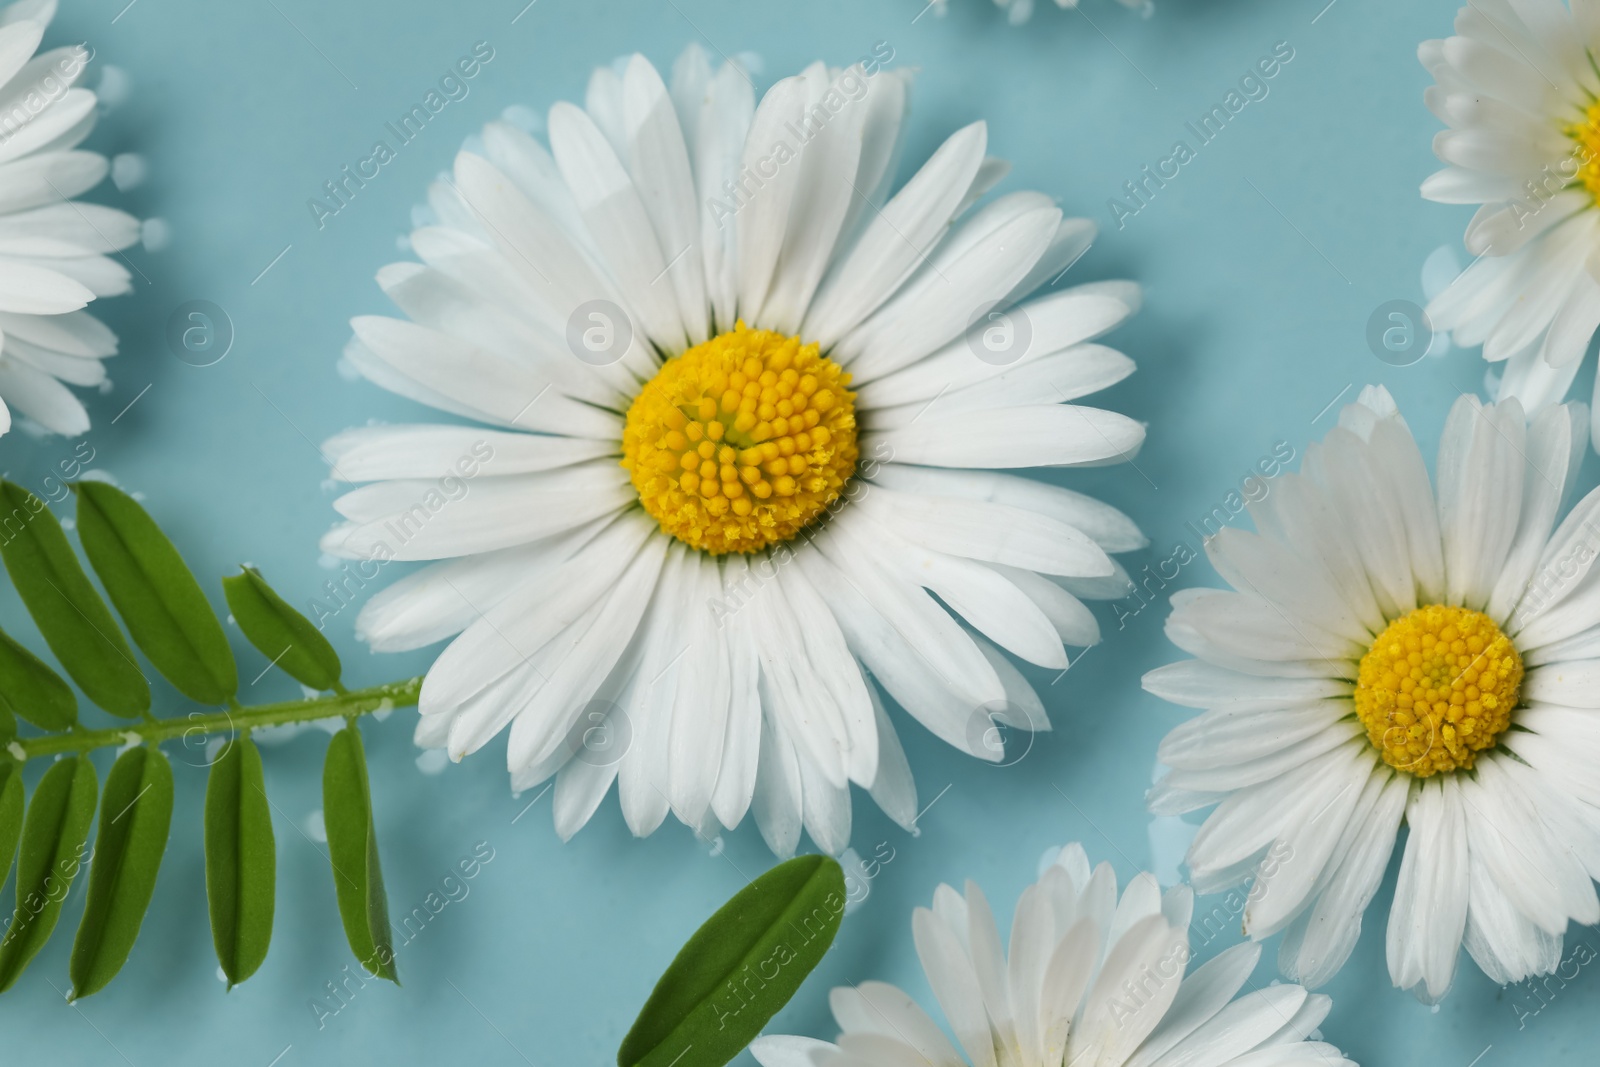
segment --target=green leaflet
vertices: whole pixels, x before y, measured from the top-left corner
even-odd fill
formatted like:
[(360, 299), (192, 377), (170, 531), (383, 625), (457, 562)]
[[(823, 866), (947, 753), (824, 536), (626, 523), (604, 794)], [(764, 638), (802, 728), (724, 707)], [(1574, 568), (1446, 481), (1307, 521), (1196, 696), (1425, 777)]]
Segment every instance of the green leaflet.
[(207, 893), (214, 948), (230, 987), (249, 978), (266, 958), (271, 936), (275, 903), (275, 845), (259, 750), (246, 734), (232, 739), (211, 766), (205, 799), (205, 860)]
[(57, 519), (40, 499), (12, 482), (0, 481), (0, 553), (14, 585), (56, 658), (93, 703), (116, 715), (134, 719), (149, 710), (150, 689), (112, 615), (82, 569)]
[(358, 727), (352, 722), (330, 740), (323, 775), (324, 819), (339, 907), (348, 942), (365, 971), (398, 983), (387, 906), (379, 862), (364, 753)]
[(133, 946), (152, 896), (167, 841), (173, 804), (173, 777), (168, 759), (154, 746), (140, 746), (128, 750), (116, 760), (106, 780), (84, 912), (73, 947), (69, 972), (75, 997), (89, 996), (103, 988), (121, 969)]
[(842, 869), (831, 857), (811, 855), (794, 858), (772, 868), (734, 896), (696, 931), (663, 974), (620, 1047), (617, 1060), (620, 1067), (721, 1067), (739, 1053), (797, 990), (828, 949), (840, 925), (847, 898)]
[(215, 705), (225, 702), (237, 692), (237, 673), (229, 642), (202, 590), (174, 546), (140, 504), (119, 489), (102, 482), (88, 481), (76, 483), (78, 535), (84, 552), (135, 641), (158, 671), (185, 695), (200, 703)]
[(0, 765), (0, 888), (6, 882), (21, 832), (24, 812), (24, 791), (21, 779), (21, 766), (11, 761), (2, 761)]
[(244, 567), (241, 573), (222, 580), (227, 601), (234, 618), (251, 644), (296, 680), (319, 691), (338, 688), (341, 669), (340, 660), (332, 646), (314, 625), (279, 596), (254, 568)]
[[(43, 730), (57, 733), (68, 729), (77, 722), (77, 704), (75, 695), (65, 681), (45, 663), (0, 630), (0, 710), (7, 718), (13, 713)], [(0, 722), (0, 733), (14, 735), (14, 722), (9, 732), (5, 730), (6, 722)]]
[(0, 943), (0, 993), (10, 988), (50, 937), (72, 882), (85, 859), (85, 845), (93, 817), (97, 790), (96, 772), (86, 755), (60, 760), (50, 767), (36, 788), (24, 822), (17, 868), (17, 905), (10, 925)]

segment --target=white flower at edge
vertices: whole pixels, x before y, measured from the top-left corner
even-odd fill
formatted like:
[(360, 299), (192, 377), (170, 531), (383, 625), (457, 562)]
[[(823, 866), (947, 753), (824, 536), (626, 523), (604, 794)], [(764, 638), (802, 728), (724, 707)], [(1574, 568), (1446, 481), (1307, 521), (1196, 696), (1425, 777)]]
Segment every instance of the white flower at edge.
[(1565, 398), (1600, 321), (1600, 119), (1600, 78), (1591, 55), (1600, 47), (1600, 2), (1573, 0), (1570, 8), (1559, 0), (1477, 0), (1457, 13), (1454, 37), (1423, 42), (1418, 56), (1437, 82), (1425, 91), (1426, 106), (1449, 127), (1435, 136), (1433, 148), (1445, 167), (1422, 183), (1422, 196), (1441, 203), (1481, 205), (1465, 231), (1465, 248), (1477, 259), (1443, 292), (1426, 309), (1434, 327), (1452, 332), (1457, 346), (1481, 347), (1485, 360), (1504, 364), (1495, 399), (1517, 397), (1529, 412)]
[(96, 117), (96, 93), (75, 85), (88, 62), (88, 51), (80, 44), (34, 54), (56, 7), (54, 0), (22, 0), (0, 10), (0, 434), (10, 429), (13, 411), (31, 418), (51, 432), (78, 435), (89, 429), (88, 413), (66, 385), (93, 386), (105, 381), (104, 359), (117, 353), (117, 339), (110, 329), (82, 309), (96, 298), (124, 294), (131, 288), (129, 271), (107, 255), (133, 245), (139, 237), (139, 222), (125, 212), (71, 200), (104, 179), (110, 166), (104, 156), (75, 148), (93, 129)]
[[(1005, 10), (1009, 22), (1013, 25), (1019, 25), (1026, 22), (1031, 18), (1036, 0), (993, 0), (994, 5)], [(1154, 7), (1153, 0), (1118, 0), (1123, 6), (1139, 12), (1145, 17), (1149, 16)], [(1057, 7), (1063, 9), (1077, 9), (1081, 0), (1054, 0)], [(936, 15), (941, 16), (945, 14), (949, 0), (933, 0)]]
[(1502, 985), (1556, 968), (1567, 924), (1600, 921), (1593, 879), (1600, 869), (1600, 568), (1590, 567), (1600, 547), (1600, 489), (1590, 493), (1556, 524), (1586, 446), (1587, 413), (1582, 404), (1547, 406), (1528, 424), (1516, 399), (1489, 406), (1464, 396), (1452, 408), (1439, 449), (1436, 499), (1422, 455), (1386, 390), (1368, 387), (1321, 444), (1308, 448), (1301, 472), (1281, 475), (1251, 511), (1259, 534), (1226, 527), (1206, 544), (1209, 558), (1234, 591), (1191, 589), (1175, 594), (1167, 635), (1195, 659), (1159, 668), (1144, 677), (1145, 689), (1182, 706), (1210, 709), (1169, 733), (1158, 756), (1171, 771), (1150, 793), (1151, 810), (1174, 815), (1214, 805), (1187, 854), (1191, 882), (1202, 894), (1254, 880), (1243, 924), (1255, 940), (1286, 930), (1278, 959), (1283, 973), (1316, 989), (1342, 967), (1357, 941), (1364, 912), (1383, 879), (1402, 822), (1410, 825), (1385, 940), (1391, 980), (1429, 1003), (1446, 996), (1463, 943), (1484, 973)]
[(1185, 976), (1193, 893), (1186, 885), (1163, 892), (1151, 873), (1136, 875), (1118, 900), (1116, 875), (1104, 861), (1092, 871), (1082, 846), (1075, 843), (1063, 848), (1059, 857), (1018, 900), (1006, 949), (985, 896), (970, 880), (964, 897), (946, 884), (937, 888), (931, 909), (917, 908), (913, 920), (914, 939), (924, 973), (966, 1057), (956, 1050), (925, 1011), (896, 986), (874, 981), (833, 989), (829, 1000), (841, 1033), (834, 1043), (784, 1035), (758, 1038), (749, 1049), (763, 1067), (907, 1067), (918, 1064), (988, 1067), (1154, 1067), (1201, 1064), (1211, 1067), (1350, 1067), (1335, 1047), (1310, 1038), (1331, 1008), (1331, 999), (1295, 985), (1276, 984), (1240, 995), (1260, 956), (1259, 944), (1235, 945)]
[[(979, 202), (1007, 168), (987, 155), (983, 122), (956, 131), (893, 197), (885, 197), (907, 112), (908, 78), (814, 65), (774, 85), (757, 104), (746, 74), (690, 48), (674, 67), (670, 89), (641, 55), (595, 73), (585, 108), (559, 102), (549, 114), (550, 147), (498, 121), (429, 193), (437, 221), (409, 239), (422, 261), (384, 267), (378, 281), (412, 321), (358, 317), (346, 358), (376, 384), (480, 424), (354, 429), (327, 444), (335, 478), (372, 483), (335, 501), (347, 521), (323, 539), (331, 555), (440, 561), (388, 587), (363, 607), (356, 631), (377, 650), (406, 650), (453, 637), (426, 677), (416, 740), (461, 758), (509, 727), (508, 764), (518, 791), (555, 776), (554, 819), (563, 838), (584, 825), (616, 779), (623, 816), (636, 835), (652, 833), (669, 811), (698, 832), (737, 825), (749, 809), (775, 853), (793, 853), (803, 826), (827, 854), (847, 847), (853, 783), (909, 828), (917, 810), (911, 775), (878, 686), (942, 740), (983, 759), (1000, 759), (991, 724), (1048, 730), (1041, 700), (1000, 648), (1055, 671), (1068, 665), (1063, 646), (1095, 644), (1099, 627), (1079, 597), (1120, 597), (1130, 581), (1109, 556), (1146, 543), (1127, 516), (1082, 494), (996, 469), (1118, 464), (1138, 450), (1145, 428), (1125, 416), (1071, 402), (1131, 374), (1128, 358), (1093, 341), (1135, 312), (1140, 292), (1131, 282), (1081, 284), (1011, 306), (1064, 272), (1089, 246), (1095, 227), (1030, 191)], [(1020, 332), (1008, 362), (979, 358), (969, 326), (1007, 328), (979, 313), (994, 303)], [(617, 362), (578, 359), (571, 330), (616, 346)], [(596, 301), (625, 314), (621, 323), (592, 316)]]

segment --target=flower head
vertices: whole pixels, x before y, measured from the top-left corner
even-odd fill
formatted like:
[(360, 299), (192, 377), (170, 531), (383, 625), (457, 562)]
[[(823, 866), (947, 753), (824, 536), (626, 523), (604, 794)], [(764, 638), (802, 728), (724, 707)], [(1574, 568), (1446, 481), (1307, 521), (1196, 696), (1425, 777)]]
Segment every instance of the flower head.
[(1427, 305), (1432, 326), (1449, 331), (1458, 346), (1482, 346), (1484, 358), (1497, 365), (1496, 398), (1516, 397), (1529, 413), (1565, 397), (1600, 321), (1600, 282), (1595, 281), (1592, 256), (1600, 246), (1600, 78), (1591, 55), (1600, 47), (1600, 16), (1591, 4), (1532, 0), (1526, 3), (1472, 3), (1458, 12), (1454, 37), (1423, 42), (1418, 56), (1437, 82), (1424, 93), (1427, 106), (1448, 128), (1435, 135), (1434, 151), (1446, 166), (1422, 183), (1423, 197), (1443, 203), (1480, 205), (1465, 232), (1466, 249), (1478, 258)]
[(1186, 885), (1162, 892), (1154, 876), (1142, 872), (1118, 895), (1117, 877), (1106, 862), (1091, 870), (1084, 849), (1076, 843), (1066, 845), (1037, 882), (1024, 890), (1016, 906), (1007, 947), (1003, 947), (994, 916), (980, 888), (968, 881), (964, 896), (946, 884), (937, 888), (931, 909), (917, 908), (912, 926), (921, 965), (966, 1058), (951, 1045), (936, 1024), (908, 995), (880, 981), (833, 989), (829, 1001), (841, 1032), (835, 1043), (788, 1036), (761, 1037), (750, 1048), (763, 1067), (853, 1067), (969, 1063), (977, 1067), (1150, 1067), (1195, 1063), (1219, 1066), (1260, 1063), (1350, 1067), (1336, 1048), (1311, 1038), (1331, 1007), (1331, 1000), (1296, 985), (1273, 985), (1236, 996), (1248, 982), (1261, 950), (1249, 942), (1226, 950), (1186, 976), (1193, 895)]
[(430, 191), (430, 218), (409, 239), (422, 262), (387, 266), (378, 281), (409, 319), (357, 318), (347, 359), (372, 381), (473, 423), (355, 429), (328, 444), (336, 478), (370, 483), (335, 502), (347, 521), (324, 539), (328, 552), (365, 560), (438, 560), (378, 594), (362, 609), (357, 632), (379, 650), (411, 649), (451, 637), (422, 688), (418, 742), (463, 757), (509, 727), (508, 764), (519, 790), (553, 777), (556, 828), (568, 837), (589, 819), (615, 780), (628, 826), (646, 835), (671, 812), (695, 830), (737, 825), (749, 809), (775, 852), (793, 852), (803, 827), (830, 854), (848, 844), (853, 783), (909, 827), (917, 809), (914, 786), (879, 687), (942, 739), (983, 759), (1000, 759), (995, 726), (1048, 730), (1043, 704), (1004, 652), (1057, 671), (1067, 666), (1063, 644), (1094, 644), (1099, 630), (1080, 597), (1122, 596), (1129, 580), (1110, 556), (1145, 544), (1126, 516), (1077, 492), (1008, 471), (1122, 462), (1141, 444), (1141, 424), (1076, 401), (1129, 375), (1132, 361), (1094, 341), (1137, 309), (1137, 286), (1107, 281), (1028, 295), (1059, 278), (1088, 247), (1095, 229), (1036, 192), (984, 197), (1007, 169), (989, 156), (982, 122), (958, 130), (891, 196), (891, 173), (905, 121), (910, 80), (894, 70), (812, 66), (756, 97), (746, 72), (689, 49), (666, 82), (641, 55), (594, 74), (585, 108), (561, 102), (549, 112), (548, 144), (507, 122), (493, 122)]
[(91, 55), (81, 44), (34, 54), (56, 7), (54, 0), (20, 0), (0, 10), (0, 434), (10, 429), (13, 411), (29, 417), (48, 431), (71, 435), (84, 433), (90, 425), (84, 406), (65, 385), (92, 386), (106, 381), (103, 360), (117, 352), (117, 336), (83, 309), (96, 298), (129, 292), (130, 272), (107, 255), (133, 245), (140, 235), (139, 222), (124, 212), (71, 199), (99, 184), (109, 170), (105, 156), (76, 149), (92, 130), (96, 119), (96, 93), (77, 86)]
[(1171, 815), (1214, 805), (1186, 859), (1196, 888), (1205, 893), (1254, 879), (1244, 928), (1256, 940), (1285, 930), (1279, 967), (1313, 988), (1328, 980), (1349, 957), (1405, 821), (1410, 827), (1387, 931), (1388, 966), (1394, 984), (1434, 1003), (1447, 994), (1462, 944), (1485, 973), (1502, 984), (1555, 969), (1567, 923), (1599, 921), (1600, 802), (1591, 768), (1600, 757), (1600, 734), (1594, 727), (1600, 620), (1593, 561), (1600, 546), (1600, 490), (1591, 493), (1556, 525), (1587, 440), (1583, 405), (1548, 406), (1529, 423), (1515, 398), (1491, 406), (1463, 396), (1451, 411), (1440, 447), (1436, 493), (1416, 444), (1386, 391), (1368, 387), (1321, 444), (1308, 450), (1301, 473), (1281, 474), (1251, 511), (1259, 533), (1226, 528), (1207, 542), (1207, 554), (1233, 591), (1191, 589), (1175, 595), (1167, 635), (1194, 658), (1146, 674), (1144, 688), (1172, 702), (1208, 710), (1171, 731), (1159, 749), (1168, 772), (1149, 795), (1152, 810)]

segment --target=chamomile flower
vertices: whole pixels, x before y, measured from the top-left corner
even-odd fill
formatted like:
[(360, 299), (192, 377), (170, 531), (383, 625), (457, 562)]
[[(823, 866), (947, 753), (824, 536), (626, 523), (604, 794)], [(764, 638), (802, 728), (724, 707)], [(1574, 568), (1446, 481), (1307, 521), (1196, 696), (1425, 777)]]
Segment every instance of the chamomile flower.
[(1118, 898), (1117, 878), (1108, 863), (1091, 868), (1080, 844), (1068, 844), (1036, 883), (1023, 890), (1013, 917), (1007, 950), (982, 890), (968, 881), (964, 896), (946, 884), (937, 888), (931, 909), (918, 908), (912, 918), (916, 949), (929, 983), (966, 1057), (950, 1044), (937, 1024), (904, 991), (874, 980), (833, 990), (829, 1001), (841, 1033), (834, 1043), (790, 1036), (767, 1036), (753, 1042), (750, 1050), (764, 1067), (864, 1067), (970, 1063), (978, 1067), (1174, 1067), (1187, 1064), (1350, 1067), (1336, 1048), (1312, 1038), (1332, 1002), (1297, 985), (1276, 984), (1240, 995), (1260, 956), (1260, 945), (1237, 944), (1185, 976), (1193, 895), (1186, 885), (1163, 892), (1149, 872), (1136, 876)]
[(775, 853), (794, 852), (802, 827), (829, 854), (847, 846), (854, 783), (905, 826), (917, 810), (911, 775), (878, 687), (946, 742), (983, 759), (999, 759), (994, 724), (1047, 730), (1043, 704), (1002, 649), (1045, 668), (1065, 669), (1064, 644), (1094, 644), (1099, 629), (1080, 597), (1119, 596), (1130, 583), (1111, 555), (1145, 543), (1132, 521), (1096, 499), (1011, 471), (1121, 463), (1142, 443), (1141, 423), (1076, 401), (1130, 374), (1128, 358), (1093, 341), (1136, 310), (1138, 287), (1115, 281), (1064, 288), (1019, 304), (1086, 251), (1095, 229), (1036, 192), (1012, 193), (978, 204), (1006, 167), (989, 156), (982, 122), (955, 132), (894, 196), (885, 196), (906, 118), (909, 81), (898, 72), (810, 67), (756, 99), (746, 72), (688, 50), (666, 83), (641, 55), (594, 74), (585, 107), (560, 102), (548, 113), (548, 145), (507, 122), (493, 122), (430, 191), (431, 219), (409, 238), (422, 262), (386, 266), (378, 282), (410, 319), (357, 318), (346, 358), (371, 381), (472, 423), (365, 428), (328, 443), (335, 478), (369, 483), (335, 502), (347, 521), (324, 539), (328, 552), (358, 559), (439, 560), (379, 593), (360, 612), (357, 634), (382, 651), (452, 640), (426, 675), (416, 740), (461, 759), (505, 730), (514, 788), (524, 790), (554, 776), (554, 819), (563, 838), (584, 825), (616, 780), (623, 816), (635, 834), (650, 834), (670, 812), (695, 830), (737, 826), (749, 809)]
[(49, 431), (75, 436), (89, 429), (88, 413), (66, 385), (93, 386), (105, 381), (103, 360), (117, 352), (117, 337), (83, 309), (96, 298), (129, 292), (130, 272), (107, 255), (133, 245), (140, 235), (139, 222), (124, 212), (71, 199), (96, 186), (109, 172), (106, 157), (75, 148), (92, 130), (96, 117), (96, 93), (76, 86), (91, 56), (85, 45), (74, 45), (34, 54), (57, 6), (53, 0), (21, 0), (0, 10), (0, 434), (9, 430), (14, 412), (29, 417)]
[(1496, 398), (1517, 397), (1528, 412), (1565, 398), (1600, 321), (1600, 284), (1593, 273), (1600, 247), (1600, 79), (1592, 55), (1600, 46), (1600, 4), (1574, 0), (1570, 8), (1559, 0), (1478, 0), (1460, 9), (1455, 22), (1456, 36), (1422, 43), (1418, 56), (1437, 82), (1424, 93), (1427, 106), (1449, 128), (1435, 135), (1434, 150), (1446, 167), (1423, 182), (1422, 195), (1440, 203), (1480, 205), (1465, 232), (1466, 250), (1477, 258), (1445, 291), (1430, 301), (1427, 311), (1434, 327), (1451, 331), (1457, 346), (1482, 346), (1483, 358), (1500, 365)]
[(1214, 805), (1186, 856), (1195, 890), (1207, 893), (1254, 879), (1243, 926), (1255, 940), (1286, 930), (1278, 961), (1283, 973), (1315, 989), (1348, 959), (1405, 822), (1409, 827), (1385, 938), (1391, 980), (1431, 1003), (1449, 990), (1462, 944), (1486, 975), (1504, 984), (1556, 968), (1567, 923), (1600, 921), (1593, 877), (1600, 874), (1600, 584), (1600, 489), (1556, 522), (1586, 446), (1587, 413), (1582, 405), (1548, 405), (1529, 422), (1515, 398), (1491, 406), (1463, 396), (1450, 412), (1439, 451), (1436, 494), (1412, 434), (1384, 389), (1367, 388), (1321, 444), (1308, 449), (1301, 472), (1280, 475), (1251, 510), (1258, 533), (1226, 528), (1207, 543), (1208, 556), (1234, 591), (1191, 589), (1174, 595), (1168, 637), (1194, 658), (1146, 674), (1145, 689), (1175, 703), (1209, 710), (1170, 732), (1158, 757), (1171, 770), (1150, 793), (1151, 810), (1173, 815)]

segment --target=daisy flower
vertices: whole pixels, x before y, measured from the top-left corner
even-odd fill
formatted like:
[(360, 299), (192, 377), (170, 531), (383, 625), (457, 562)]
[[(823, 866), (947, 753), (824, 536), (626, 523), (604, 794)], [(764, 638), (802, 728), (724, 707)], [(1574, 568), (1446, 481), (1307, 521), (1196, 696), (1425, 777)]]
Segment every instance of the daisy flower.
[(1453, 406), (1441, 440), (1435, 496), (1420, 452), (1387, 391), (1369, 386), (1322, 443), (1308, 449), (1301, 472), (1280, 475), (1251, 510), (1258, 534), (1226, 527), (1206, 543), (1209, 558), (1234, 591), (1191, 589), (1175, 594), (1167, 636), (1195, 659), (1156, 669), (1143, 679), (1146, 690), (1180, 705), (1209, 710), (1167, 734), (1158, 757), (1171, 771), (1151, 790), (1151, 810), (1170, 816), (1214, 805), (1186, 856), (1193, 886), (1204, 894), (1254, 879), (1243, 926), (1255, 940), (1286, 930), (1279, 957), (1281, 971), (1315, 989), (1348, 959), (1405, 822), (1409, 827), (1385, 939), (1391, 980), (1432, 1004), (1449, 991), (1462, 943), (1486, 975), (1503, 985), (1556, 968), (1567, 922), (1596, 923), (1600, 910), (1592, 879), (1600, 870), (1600, 601), (1600, 571), (1589, 568), (1600, 544), (1600, 489), (1555, 523), (1586, 446), (1587, 413), (1581, 404), (1547, 406), (1529, 423), (1515, 398), (1487, 406), (1465, 395)]
[(912, 928), (923, 971), (966, 1057), (953, 1048), (936, 1023), (908, 995), (892, 985), (872, 981), (833, 990), (829, 1001), (841, 1033), (834, 1044), (795, 1036), (762, 1036), (750, 1050), (763, 1067), (848, 1067), (973, 1064), (977, 1067), (1229, 1067), (1349, 1067), (1335, 1047), (1310, 1038), (1331, 1007), (1331, 999), (1295, 985), (1276, 984), (1236, 997), (1259, 960), (1260, 945), (1237, 944), (1185, 976), (1193, 893), (1184, 885), (1162, 892), (1153, 874), (1138, 874), (1121, 894), (1109, 863), (1091, 869), (1082, 846), (1067, 844), (1038, 881), (1023, 891), (1013, 916), (1008, 949), (1004, 950), (994, 917), (981, 890), (969, 880), (964, 897), (947, 884), (935, 891), (932, 909), (917, 908)]
[[(1032, 16), (1036, 0), (993, 0), (994, 5), (1005, 10), (1009, 24), (1019, 25), (1028, 21)], [(1154, 7), (1153, 0), (1118, 0), (1123, 6), (1135, 10), (1148, 17)], [(1054, 0), (1057, 7), (1063, 9), (1077, 9), (1081, 0)], [(936, 15), (942, 17), (946, 12), (948, 0), (932, 0)]]
[(994, 726), (1048, 729), (1043, 704), (1002, 649), (1045, 668), (1065, 669), (1065, 644), (1094, 644), (1099, 629), (1080, 597), (1121, 596), (1130, 583), (1111, 555), (1146, 543), (1129, 518), (1092, 498), (1010, 471), (1121, 463), (1139, 448), (1145, 429), (1128, 417), (1073, 402), (1128, 375), (1133, 362), (1093, 341), (1136, 310), (1138, 287), (1113, 281), (1064, 289), (1018, 304), (1084, 253), (1095, 229), (1033, 191), (978, 202), (1007, 168), (987, 155), (983, 122), (954, 132), (893, 196), (884, 196), (906, 120), (909, 81), (897, 72), (811, 66), (756, 99), (746, 73), (689, 49), (665, 81), (641, 55), (595, 72), (584, 108), (560, 102), (548, 114), (548, 145), (505, 122), (493, 122), (430, 191), (432, 220), (409, 238), (422, 262), (386, 266), (377, 280), (410, 319), (357, 318), (346, 358), (374, 383), (481, 425), (376, 427), (347, 432), (327, 445), (336, 479), (372, 482), (335, 502), (347, 522), (325, 537), (325, 550), (354, 559), (441, 560), (385, 589), (362, 609), (356, 631), (377, 650), (411, 649), (454, 636), (425, 679), (416, 740), (458, 759), (509, 727), (508, 762), (517, 791), (554, 776), (555, 826), (567, 838), (590, 818), (615, 779), (626, 823), (644, 836), (670, 812), (695, 830), (737, 826), (749, 808), (775, 853), (793, 853), (803, 825), (821, 850), (836, 854), (848, 844), (853, 782), (906, 826), (917, 808), (910, 772), (877, 686), (948, 743), (986, 760), (1000, 759)]
[(1516, 396), (1529, 412), (1565, 397), (1600, 322), (1600, 284), (1595, 277), (1600, 243), (1600, 77), (1591, 54), (1600, 44), (1600, 4), (1574, 0), (1570, 8), (1558, 0), (1480, 0), (1460, 9), (1455, 22), (1456, 36), (1422, 43), (1418, 57), (1437, 81), (1424, 92), (1428, 108), (1449, 127), (1435, 136), (1433, 149), (1446, 167), (1423, 182), (1422, 195), (1436, 202), (1480, 205), (1465, 232), (1466, 249), (1478, 259), (1426, 307), (1433, 327), (1451, 331), (1458, 346), (1481, 346), (1485, 360), (1504, 365), (1494, 389), (1497, 400)]
[(117, 353), (117, 338), (107, 327), (82, 309), (95, 299), (129, 292), (130, 272), (106, 255), (131, 246), (139, 237), (139, 221), (121, 211), (71, 200), (99, 183), (109, 171), (108, 161), (100, 154), (76, 150), (96, 121), (96, 94), (76, 85), (91, 56), (82, 44), (34, 54), (57, 6), (53, 0), (21, 0), (0, 10), (0, 434), (10, 429), (13, 409), (56, 434), (79, 435), (90, 427), (84, 407), (65, 385), (93, 386), (106, 380), (102, 359)]

